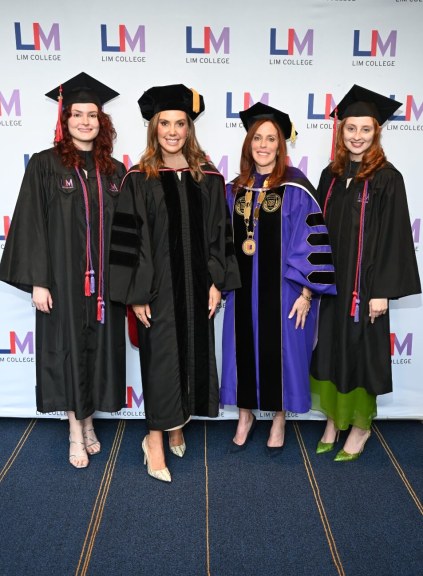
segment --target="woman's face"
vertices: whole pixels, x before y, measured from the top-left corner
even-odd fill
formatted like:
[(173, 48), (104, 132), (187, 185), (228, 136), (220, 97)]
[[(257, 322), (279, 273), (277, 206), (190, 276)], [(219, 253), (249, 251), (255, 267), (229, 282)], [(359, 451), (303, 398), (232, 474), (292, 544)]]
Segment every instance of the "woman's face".
[(68, 128), (74, 144), (76, 148), (87, 151), (92, 150), (94, 140), (97, 136), (99, 132), (100, 126), (98, 118), (98, 107), (93, 103), (76, 103), (71, 105), (71, 115), (68, 121)]
[(257, 172), (261, 174), (267, 174), (271, 173), (276, 163), (277, 154), (279, 146), (279, 140), (277, 130), (273, 123), (271, 121), (267, 121), (259, 126), (253, 137), (251, 144), (251, 151)]
[(343, 140), (345, 145), (349, 152), (350, 160), (360, 162), (365, 152), (369, 149), (372, 144), (375, 134), (373, 118), (371, 117), (348, 117), (343, 127)]
[(174, 155), (181, 152), (188, 136), (188, 122), (186, 112), (175, 110), (169, 110), (167, 111), (160, 112), (158, 123), (157, 132), (158, 142), (162, 150), (162, 153)]

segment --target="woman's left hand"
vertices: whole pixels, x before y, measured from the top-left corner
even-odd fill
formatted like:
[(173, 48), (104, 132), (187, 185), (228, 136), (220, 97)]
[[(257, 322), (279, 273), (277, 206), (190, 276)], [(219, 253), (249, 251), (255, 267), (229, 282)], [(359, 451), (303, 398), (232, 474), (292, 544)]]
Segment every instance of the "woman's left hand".
[(373, 324), (376, 318), (387, 313), (388, 307), (388, 299), (384, 298), (376, 298), (369, 301), (369, 315), (371, 323)]
[(302, 329), (304, 328), (308, 313), (311, 307), (311, 302), (307, 301), (304, 297), (300, 295), (295, 301), (290, 312), (288, 317), (289, 319), (293, 318), (296, 313), (296, 319), (295, 328), (297, 329), (300, 325)]
[(209, 300), (208, 304), (209, 306), (209, 315), (208, 317), (210, 320), (215, 313), (218, 306), (220, 305), (221, 301), (221, 292), (216, 288), (214, 284), (212, 284), (209, 290)]

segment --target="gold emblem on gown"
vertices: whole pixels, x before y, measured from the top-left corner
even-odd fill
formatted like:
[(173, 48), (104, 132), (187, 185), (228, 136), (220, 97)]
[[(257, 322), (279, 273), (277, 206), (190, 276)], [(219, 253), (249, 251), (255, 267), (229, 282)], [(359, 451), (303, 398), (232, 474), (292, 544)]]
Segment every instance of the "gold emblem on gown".
[(270, 213), (276, 212), (281, 206), (281, 198), (278, 193), (273, 192), (269, 192), (266, 196), (265, 200), (263, 202), (262, 207), (265, 212)]

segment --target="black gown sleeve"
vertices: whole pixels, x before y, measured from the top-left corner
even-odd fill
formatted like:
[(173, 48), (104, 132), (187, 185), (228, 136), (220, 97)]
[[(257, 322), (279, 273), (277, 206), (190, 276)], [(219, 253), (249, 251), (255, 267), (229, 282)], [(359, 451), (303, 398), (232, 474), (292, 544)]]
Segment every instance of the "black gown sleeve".
[(1, 280), (27, 292), (32, 292), (33, 286), (51, 288), (51, 269), (50, 265), (47, 226), (48, 211), (46, 186), (49, 176), (49, 165), (38, 152), (37, 153), (32, 155), (25, 172), (0, 265), (0, 280)]
[(370, 298), (385, 298), (394, 299), (421, 292), (421, 287), (412, 235), (404, 181), (400, 172), (392, 167), (380, 170), (375, 176), (372, 184), (375, 194), (381, 194), (378, 237), (378, 247), (376, 259), (374, 266), (374, 278)]
[(143, 191), (144, 175), (136, 171), (131, 171), (126, 176), (123, 182), (113, 223), (110, 256), (110, 299), (126, 304), (148, 304), (155, 296), (153, 288), (154, 269), (152, 256), (150, 235), (148, 227), (144, 195)]

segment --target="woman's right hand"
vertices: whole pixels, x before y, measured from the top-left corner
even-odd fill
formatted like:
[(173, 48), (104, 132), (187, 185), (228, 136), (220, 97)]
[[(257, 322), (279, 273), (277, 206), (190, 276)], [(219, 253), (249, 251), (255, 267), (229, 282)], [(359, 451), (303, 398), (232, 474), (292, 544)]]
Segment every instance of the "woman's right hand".
[(46, 313), (50, 313), (50, 311), (53, 307), (53, 302), (52, 297), (50, 291), (46, 288), (37, 286), (33, 286), (32, 301), (37, 310)]
[(148, 329), (151, 325), (149, 321), (151, 318), (151, 312), (149, 304), (145, 304), (147, 305), (132, 305), (132, 308), (138, 320)]

